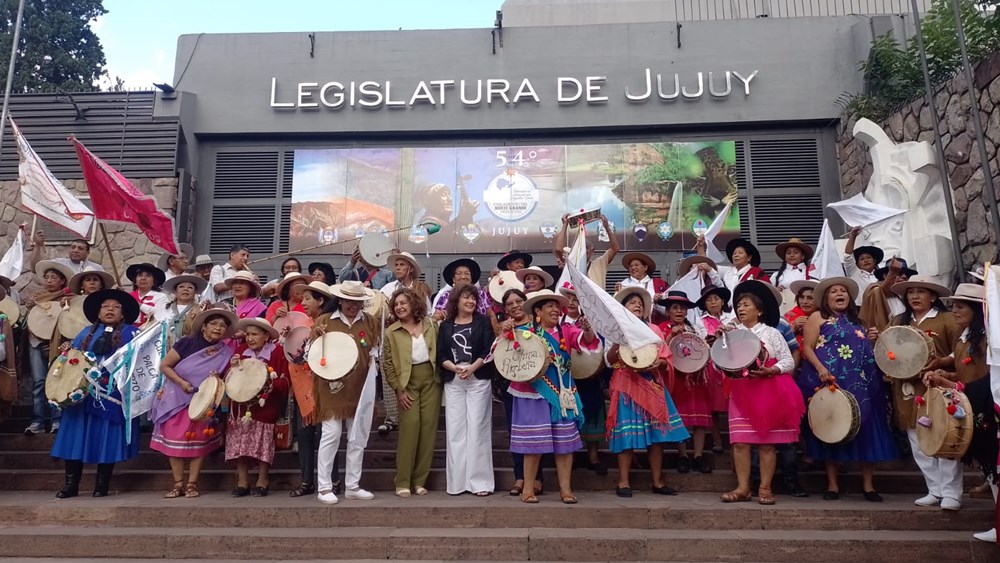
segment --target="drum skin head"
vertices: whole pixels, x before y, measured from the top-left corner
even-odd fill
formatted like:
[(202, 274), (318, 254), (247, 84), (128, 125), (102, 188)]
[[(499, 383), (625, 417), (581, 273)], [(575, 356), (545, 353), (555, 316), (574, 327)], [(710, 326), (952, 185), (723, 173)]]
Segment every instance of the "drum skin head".
[(746, 329), (738, 329), (726, 333), (722, 336), (716, 339), (711, 348), (711, 358), (718, 368), (725, 371), (739, 371), (751, 365), (760, 355), (762, 345), (758, 337)]
[(226, 393), (233, 401), (240, 403), (248, 402), (255, 398), (265, 386), (269, 377), (266, 364), (259, 360), (251, 358), (243, 358), (235, 365), (230, 367), (225, 381)]
[(831, 391), (828, 386), (824, 385), (813, 396), (809, 402), (807, 413), (809, 425), (815, 437), (828, 444), (837, 444), (853, 440), (860, 428), (860, 409), (854, 396), (843, 389), (835, 389)]
[(906, 326), (893, 326), (880, 333), (874, 349), (876, 362), (879, 367), (887, 376), (898, 379), (909, 379), (919, 374), (927, 363), (930, 357), (930, 348), (927, 340), (919, 330)]
[(91, 324), (87, 319), (84, 312), (83, 306), (86, 296), (78, 295), (72, 298), (69, 308), (65, 310), (60, 314), (57, 322), (57, 326), (61, 336), (67, 339), (73, 339)]
[[(510, 381), (517, 382), (531, 382), (537, 379), (548, 367), (550, 360), (547, 347), (542, 337), (528, 331), (520, 330), (515, 330), (510, 333), (501, 334), (494, 350), (494, 364), (499, 374)], [(509, 338), (510, 334), (514, 334), (514, 341)]]
[(923, 396), (924, 404), (917, 407), (917, 416), (929, 418), (930, 428), (918, 423), (916, 427), (918, 445), (925, 455), (949, 459), (959, 459), (966, 453), (971, 442), (974, 426), (974, 415), (968, 397), (956, 390), (948, 390), (949, 394), (957, 398), (956, 408), (962, 408), (966, 415), (961, 419), (957, 419), (946, 410), (954, 401), (947, 398), (940, 388), (929, 388)]
[(573, 378), (578, 380), (589, 379), (600, 373), (605, 368), (603, 345), (599, 345), (598, 349), (585, 353), (575, 350), (571, 350), (570, 355), (570, 371)]
[(307, 358), (307, 362), (311, 370), (322, 379), (329, 381), (336, 381), (345, 377), (351, 373), (357, 365), (360, 359), (360, 352), (357, 344), (350, 334), (339, 332), (330, 332), (317, 339), (310, 345)]
[(195, 392), (189, 404), (188, 411), (189, 418), (193, 421), (197, 421), (204, 420), (208, 415), (207, 413), (215, 408), (220, 403), (216, 400), (224, 391), (224, 385), (218, 377), (214, 376), (208, 376), (199, 386)]
[(670, 341), (669, 347), (671, 351), (673, 364), (676, 370), (690, 374), (697, 373), (703, 369), (710, 359), (710, 348), (704, 340), (695, 334), (684, 332), (673, 337)]
[(503, 295), (511, 289), (515, 289), (524, 290), (524, 286), (517, 278), (515, 272), (509, 271), (502, 271), (495, 276), (489, 281), (488, 291), (492, 299), (497, 303), (502, 303)]
[(387, 236), (380, 233), (366, 233), (360, 240), (358, 244), (359, 251), (364, 261), (372, 266), (381, 268), (387, 265), (387, 257), (392, 253), (393, 245)]
[(297, 365), (302, 365), (306, 363), (311, 337), (311, 328), (303, 326), (294, 328), (286, 335), (283, 345), (283, 349), (285, 356), (289, 363)]

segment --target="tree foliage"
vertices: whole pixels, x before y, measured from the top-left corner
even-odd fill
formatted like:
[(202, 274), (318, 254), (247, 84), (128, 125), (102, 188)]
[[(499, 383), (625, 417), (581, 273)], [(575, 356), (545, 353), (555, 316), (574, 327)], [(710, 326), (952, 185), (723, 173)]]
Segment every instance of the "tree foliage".
[[(860, 116), (878, 120), (885, 118), (895, 108), (924, 94), (924, 81), (917, 39), (912, 37), (905, 49), (891, 33), (874, 39), (868, 59), (860, 64), (865, 75), (867, 87), (866, 94), (852, 97), (846, 108)], [(931, 82), (936, 84), (949, 78), (961, 65), (961, 57), (951, 0), (934, 0), (931, 9), (922, 16), (921, 31)], [(959, 4), (969, 59), (974, 62), (1000, 48), (1000, 18), (988, 5), (993, 4), (1000, 5), (1000, 0), (981, 1), (977, 0), (960, 0)]]
[[(91, 21), (107, 12), (103, 6), (103, 0), (27, 0), (24, 11), (12, 92), (79, 91), (98, 90), (97, 80), (104, 74), (105, 56), (99, 39), (91, 28)], [(6, 87), (6, 77), (19, 0), (0, 0), (0, 85)]]

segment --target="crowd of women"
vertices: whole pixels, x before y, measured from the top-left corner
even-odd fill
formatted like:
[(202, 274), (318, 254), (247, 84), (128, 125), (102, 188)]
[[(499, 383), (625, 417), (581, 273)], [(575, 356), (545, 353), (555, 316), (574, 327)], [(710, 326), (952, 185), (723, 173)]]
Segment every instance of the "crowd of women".
[[(707, 446), (717, 455), (725, 450), (719, 427), (727, 427), (738, 485), (720, 501), (775, 504), (773, 478), (780, 471), (788, 494), (804, 496), (796, 475), (799, 446), (807, 462), (826, 465), (825, 500), (841, 497), (840, 463), (860, 463), (864, 499), (880, 503), (874, 480), (875, 465), (899, 458), (907, 444), (926, 481), (927, 493), (916, 505), (961, 509), (962, 462), (924, 455), (917, 443), (917, 405), (930, 386), (966, 392), (974, 408), (977, 436), (969, 452), (997, 493), (997, 417), (986, 358), (983, 285), (961, 283), (954, 292), (873, 247), (855, 247), (856, 230), (852, 231), (843, 260), (847, 275), (813, 280), (812, 248), (796, 238), (775, 247), (781, 266), (768, 277), (761, 269), (761, 252), (746, 239), (727, 244), (728, 265), (706, 258), (704, 242), (679, 265), (677, 276), (695, 284), (669, 286), (656, 275), (656, 261), (641, 252), (626, 253), (620, 263), (628, 273), (613, 298), (663, 340), (649, 366), (639, 369), (623, 361), (623, 347), (596, 333), (570, 281), (558, 282), (527, 253), (511, 250), (498, 261), (493, 276), (512, 271), (517, 281), (498, 298), (479, 284), (483, 269), (474, 259), (457, 259), (443, 269), (444, 289), (435, 295), (420, 279), (420, 263), (409, 253), (395, 251), (380, 268), (356, 251), (339, 275), (326, 263), (303, 266), (293, 257), (283, 262), (281, 279), (262, 287), (247, 265), (248, 249), (235, 245), (226, 264), (213, 265), (208, 256), (198, 256), (188, 274), (190, 246), (153, 264), (135, 264), (126, 269), (132, 293), (110, 288), (114, 281), (80, 251), (66, 260), (32, 260), (41, 290), (20, 302), (29, 309), (82, 296), (88, 326), (70, 341), (31, 333), (27, 350), (34, 388), (33, 419), (25, 433), (58, 432), (52, 454), (66, 461), (66, 482), (58, 498), (77, 496), (83, 464), (97, 464), (96, 497), (107, 494), (114, 464), (138, 455), (139, 419), (124, 419), (121, 395), (104, 371), (90, 380), (84, 400), (54, 408), (45, 398), (45, 376), (52, 361), (63, 361), (71, 350), (87, 351), (98, 364), (153, 323), (166, 322), (172, 343), (160, 366), (164, 379), (148, 417), (153, 426), (151, 448), (168, 456), (174, 482), (166, 497), (195, 497), (204, 456), (222, 447), (237, 471), (233, 496), (267, 496), (278, 421), (292, 404), (302, 481), (291, 496), (315, 495), (323, 504), (375, 496), (359, 486), (380, 373), (387, 416), (378, 430), (398, 429), (395, 495), (426, 495), (442, 401), (445, 407), (447, 493), (494, 494), (492, 403), (499, 399), (506, 411), (515, 483), (509, 493), (537, 504), (544, 458), (552, 457), (562, 503), (577, 503), (572, 486), (574, 455), (582, 450), (589, 470), (608, 474), (599, 454), (602, 442), (617, 457), (617, 496), (631, 497), (635, 452), (646, 451), (653, 494), (675, 495), (663, 474), (664, 445), (676, 443), (678, 472), (712, 472)], [(697, 337), (709, 343), (737, 329), (754, 334), (765, 350), (761, 360), (738, 377), (712, 364), (686, 374), (669, 348), (675, 338)], [(854, 438), (834, 445), (816, 438), (803, 416), (815, 390), (830, 386), (848, 391), (856, 399), (860, 421)], [(911, 326), (925, 334), (934, 351), (929, 362), (912, 379), (885, 379), (873, 353), (881, 333), (893, 326)], [(314, 342), (339, 332), (358, 357), (343, 376), (331, 380), (294, 350), (282, 350), (289, 332), (274, 327), (298, 316)], [(267, 383), (247, 402), (222, 401), (210, 416), (192, 420), (188, 408), (196, 391), (252, 359), (267, 365)], [(538, 377), (508, 381), (491, 364), (494, 346), (517, 333), (529, 333), (543, 342), (549, 361)], [(597, 257), (588, 245), (589, 275), (602, 288), (617, 245)], [(603, 368), (591, 378), (574, 379), (570, 367), (597, 354)], [(363, 311), (380, 291), (386, 298), (385, 314), (378, 318)], [(0, 316), (8, 363), (15, 354), (9, 321)], [(336, 456), (342, 437), (346, 438), (346, 470), (341, 484)], [(0, 277), (3, 294), (11, 293), (11, 281)], [(249, 469), (260, 466), (252, 486)], [(995, 541), (995, 531), (976, 536)]]

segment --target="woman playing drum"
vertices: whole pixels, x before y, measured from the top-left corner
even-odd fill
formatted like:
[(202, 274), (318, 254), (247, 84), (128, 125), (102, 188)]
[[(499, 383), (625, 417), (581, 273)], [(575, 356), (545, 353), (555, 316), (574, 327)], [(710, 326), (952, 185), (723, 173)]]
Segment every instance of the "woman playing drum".
[[(237, 469), (237, 485), (231, 495), (235, 497), (242, 497), (251, 494), (256, 497), (267, 496), (269, 491), (269, 470), (275, 454), (275, 424), (287, 405), (289, 388), (288, 365), (281, 347), (277, 342), (278, 333), (266, 320), (257, 318), (239, 320), (235, 326), (235, 330), (244, 334), (244, 341), (238, 345), (230, 362), (230, 370), (243, 359), (256, 359), (267, 365), (267, 378), (260, 393), (248, 402), (231, 401), (225, 448), (226, 461), (235, 461)], [(260, 465), (256, 484), (252, 490), (249, 486), (249, 467), (255, 459)]]
[[(102, 497), (108, 494), (114, 464), (137, 456), (139, 452), (139, 418), (126, 421), (121, 406), (122, 397), (109, 373), (102, 369), (99, 377), (91, 383), (86, 397), (81, 403), (63, 409), (62, 426), (53, 446), (52, 456), (65, 460), (65, 487), (56, 494), (57, 498), (77, 497), (84, 463), (97, 463), (97, 476), (93, 497)], [(95, 366), (132, 340), (139, 331), (133, 324), (140, 313), (138, 303), (124, 291), (107, 289), (88, 295), (84, 305), (85, 316), (94, 324), (84, 330), (69, 344), (63, 346), (64, 352), (70, 348), (94, 354)]]
[(495, 487), (492, 457), (492, 415), (491, 370), (484, 365), (494, 339), (493, 329), (488, 318), (478, 313), (480, 292), (472, 284), (463, 284), (453, 289), (447, 307), (447, 318), (440, 326), (440, 343), (436, 350), (438, 370), (444, 386), (447, 446), (447, 492), (453, 495), (468, 492), (481, 496), (491, 495)]
[[(397, 445), (395, 486), (397, 496), (410, 497), (411, 491), (421, 495), (427, 494), (426, 482), (430, 473), (441, 410), (442, 388), (441, 378), (435, 369), (437, 364), (438, 326), (427, 314), (424, 301), (410, 288), (402, 288), (395, 293), (389, 302), (389, 307), (397, 321), (387, 328), (381, 360), (382, 373), (391, 389), (396, 393), (400, 409), (399, 422), (399, 439)], [(456, 452), (457, 458), (464, 452)]]
[[(179, 339), (162, 360), (160, 366), (164, 381), (153, 405), (150, 418), (155, 423), (150, 448), (168, 456), (175, 485), (164, 498), (199, 497), (198, 482), (204, 457), (221, 446), (222, 434), (216, 430), (218, 418), (210, 415), (206, 421), (192, 421), (187, 409), (197, 388), (208, 378), (222, 374), (230, 362), (232, 351), (224, 340), (233, 334), (238, 318), (226, 309), (207, 309), (193, 320), (192, 335)], [(190, 460), (187, 486), (183, 481), (185, 460)]]
[[(705, 286), (700, 299), (695, 303), (702, 312), (702, 322), (707, 334), (706, 340), (712, 341), (719, 328), (736, 319), (730, 305), (731, 293), (728, 288), (713, 286)], [(726, 413), (728, 409), (728, 386), (726, 382), (728, 378), (710, 361), (705, 369), (709, 384), (711, 408), (714, 420), (712, 432), (713, 453), (720, 454), (724, 452), (723, 441), (721, 436), (720, 427), (728, 424)]]
[[(111, 274), (98, 270), (84, 270), (70, 278), (68, 285), (69, 295), (65, 295), (61, 300), (63, 308), (72, 308), (72, 303), (77, 302), (77, 298), (82, 299), (98, 291), (111, 288), (114, 284), (114, 279)], [(49, 364), (59, 355), (61, 344), (72, 336), (64, 336), (59, 326), (63, 321), (62, 313), (50, 342)]]
[[(864, 498), (872, 502), (881, 502), (882, 498), (875, 490), (873, 480), (875, 462), (889, 461), (899, 457), (888, 422), (888, 412), (881, 374), (876, 364), (873, 350), (858, 316), (856, 302), (858, 287), (854, 280), (844, 277), (825, 278), (814, 288), (819, 310), (810, 315), (804, 329), (803, 362), (800, 373), (800, 385), (807, 397), (812, 395), (815, 389), (834, 384), (853, 395), (859, 408), (860, 425), (855, 438), (845, 443), (831, 444), (819, 440), (809, 431), (806, 436), (807, 452), (811, 458), (825, 461), (828, 484), (823, 497), (826, 501), (839, 499), (838, 468), (840, 461), (861, 462)], [(838, 421), (847, 424), (850, 420)]]
[[(542, 290), (529, 294), (523, 306), (534, 316), (533, 337), (542, 338), (551, 359), (546, 371), (532, 383), (512, 382), (509, 391), (513, 397), (511, 451), (524, 454), (525, 482), (534, 482), (538, 471), (542, 454), (550, 453), (554, 455), (562, 503), (574, 505), (577, 501), (571, 490), (571, 476), (574, 452), (583, 447), (578, 433), (583, 424), (582, 406), (569, 369), (570, 350), (595, 350), (599, 343), (598, 337), (585, 319), (581, 328), (571, 325), (560, 325), (562, 310), (568, 302), (565, 297), (550, 290)], [(535, 493), (531, 490), (522, 493), (521, 500), (526, 503), (538, 503)]]
[[(986, 360), (987, 336), (983, 307), (985, 287), (975, 284), (960, 284), (952, 297), (948, 298), (956, 324), (962, 331), (952, 357), (942, 359), (942, 369), (925, 372), (923, 379), (926, 386), (959, 389), (965, 393), (972, 407), (975, 422), (972, 439), (966, 457), (962, 460), (968, 463), (975, 462), (981, 469), (990, 485), (996, 502), (1000, 444), (997, 437), (1000, 408), (996, 405), (991, 385), (991, 378)], [(975, 534), (976, 539), (996, 543), (996, 527), (989, 531)]]
[[(914, 459), (924, 475), (929, 493), (914, 502), (919, 506), (940, 506), (947, 510), (960, 510), (963, 490), (963, 471), (959, 461), (929, 457), (922, 452), (918, 442), (916, 428), (917, 413), (914, 396), (923, 395), (926, 389), (920, 378), (921, 372), (916, 372), (911, 380), (892, 379), (892, 398), (897, 428), (907, 432)], [(952, 352), (960, 334), (953, 315), (939, 299), (952, 295), (949, 289), (936, 283), (928, 276), (916, 275), (903, 282), (896, 283), (891, 289), (903, 300), (906, 312), (893, 318), (890, 324), (894, 326), (910, 326), (926, 334), (933, 346), (932, 358), (924, 370), (935, 370), (942, 366)], [(869, 330), (869, 337), (878, 338), (878, 330), (874, 328)]]
[[(654, 494), (675, 495), (677, 491), (663, 483), (663, 443), (684, 441), (690, 437), (668, 391), (671, 375), (668, 345), (664, 343), (656, 349), (656, 359), (647, 371), (638, 371), (622, 362), (619, 344), (610, 345), (607, 354), (607, 362), (614, 370), (610, 384), (610, 409), (606, 425), (610, 451), (618, 455), (619, 482), (616, 491), (617, 496), (627, 498), (632, 496), (629, 475), (634, 450), (647, 449)], [(648, 324), (652, 308), (652, 296), (642, 287), (625, 287), (614, 296), (627, 310)], [(662, 336), (658, 328), (650, 323), (651, 330)]]
[[(686, 444), (682, 441), (678, 445), (678, 456), (677, 468), (679, 473), (688, 473), (692, 467), (702, 473), (710, 473), (713, 467), (703, 456), (707, 428), (713, 428), (710, 388), (706, 373), (703, 368), (697, 373), (686, 373), (676, 372), (677, 380), (671, 394), (684, 425), (693, 437), (694, 459), (688, 456)], [(696, 330), (687, 319), (688, 311), (697, 306), (681, 291), (669, 291), (665, 298), (657, 303), (667, 308), (667, 321), (659, 325), (659, 329), (663, 333), (668, 344), (676, 336), (683, 333), (697, 334)]]
[(771, 487), (776, 465), (776, 444), (788, 444), (798, 441), (801, 418), (805, 411), (805, 405), (800, 392), (790, 374), (794, 367), (794, 361), (786, 340), (776, 328), (780, 318), (777, 298), (767, 285), (757, 280), (749, 280), (738, 285), (734, 291), (737, 314), (740, 323), (734, 328), (749, 330), (759, 338), (767, 356), (765, 364), (749, 371), (749, 377), (732, 379), (729, 409), (729, 427), (738, 482), (737, 488), (720, 496), (725, 503), (750, 501), (751, 445), (759, 445), (760, 467), (759, 503), (767, 506), (775, 503)]
[[(55, 325), (54, 321), (43, 330), (37, 330), (45, 334), (36, 334), (36, 330), (31, 329), (33, 316), (38, 316), (44, 312), (57, 315), (61, 310), (60, 300), (65, 296), (68, 280), (74, 276), (68, 267), (54, 261), (42, 260), (36, 266), (36, 276), (43, 286), (30, 298), (25, 299), (25, 304), (28, 308), (29, 343), (28, 358), (32, 376), (32, 393), (33, 405), (31, 422), (24, 432), (26, 436), (45, 432), (46, 413), (51, 417), (51, 432), (56, 433), (59, 429), (61, 413), (57, 407), (49, 406), (45, 393), (45, 382), (49, 366), (50, 348), (50, 338)], [(35, 313), (34, 308), (42, 309)]]

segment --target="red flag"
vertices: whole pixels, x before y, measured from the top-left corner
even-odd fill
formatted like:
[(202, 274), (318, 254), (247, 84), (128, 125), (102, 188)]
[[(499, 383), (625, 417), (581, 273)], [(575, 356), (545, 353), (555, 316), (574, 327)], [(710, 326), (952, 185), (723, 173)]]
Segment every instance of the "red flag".
[(91, 200), (95, 217), (99, 219), (119, 221), (134, 224), (147, 236), (152, 243), (170, 253), (179, 253), (173, 237), (173, 220), (157, 208), (154, 198), (143, 194), (136, 188), (121, 174), (91, 152), (73, 136), (68, 139), (74, 144)]

